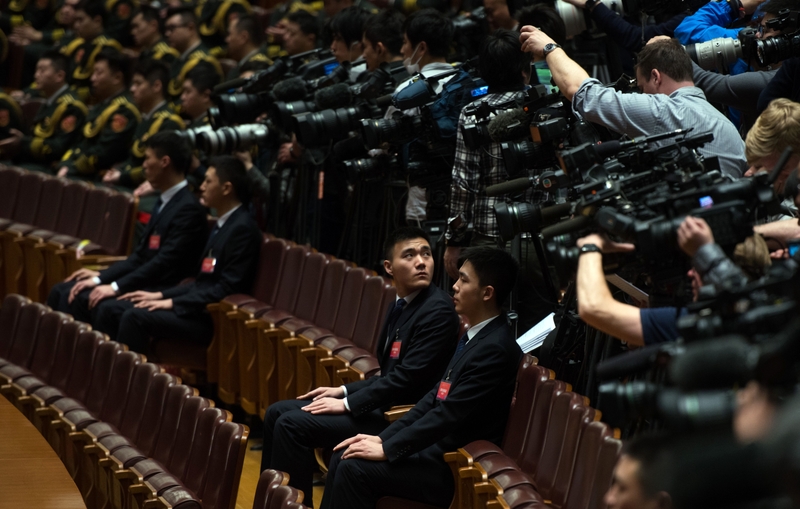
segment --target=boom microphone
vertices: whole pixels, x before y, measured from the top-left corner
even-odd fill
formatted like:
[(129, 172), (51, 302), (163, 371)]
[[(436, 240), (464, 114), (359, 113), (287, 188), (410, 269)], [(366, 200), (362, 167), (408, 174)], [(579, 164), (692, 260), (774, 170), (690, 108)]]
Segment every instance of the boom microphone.
[(759, 353), (757, 348), (750, 344), (742, 336), (733, 336), (697, 343), (687, 347), (683, 355), (677, 357), (670, 363), (669, 370), (670, 379), (680, 390), (689, 391), (708, 389), (729, 388), (737, 384), (744, 385), (748, 380), (752, 379), (759, 360)]
[(510, 194), (515, 194), (523, 191), (533, 186), (535, 181), (533, 177), (522, 177), (490, 186), (485, 189), (486, 195), (490, 197), (495, 197)]
[(561, 235), (577, 231), (589, 226), (592, 222), (592, 219), (588, 216), (580, 215), (575, 217), (548, 227), (542, 229), (541, 234), (545, 239), (549, 239)]
[(601, 379), (614, 379), (645, 371), (675, 354), (681, 347), (674, 345), (650, 345), (638, 349), (612, 358), (597, 364), (596, 369), (597, 376)]
[(277, 101), (290, 102), (303, 100), (307, 96), (307, 91), (305, 81), (300, 78), (295, 77), (282, 80), (274, 85), (272, 92)]
[(527, 114), (521, 109), (517, 108), (504, 112), (498, 114), (489, 121), (487, 128), (489, 134), (492, 140), (498, 143), (517, 140), (526, 136), (529, 132), (529, 119)]
[(334, 109), (349, 106), (352, 102), (352, 94), (347, 84), (339, 83), (319, 90), (314, 95), (314, 101), (318, 110)]
[(212, 93), (214, 94), (218, 94), (236, 89), (244, 85), (250, 81), (248, 78), (235, 78), (237, 79), (230, 80), (220, 84), (214, 87)]

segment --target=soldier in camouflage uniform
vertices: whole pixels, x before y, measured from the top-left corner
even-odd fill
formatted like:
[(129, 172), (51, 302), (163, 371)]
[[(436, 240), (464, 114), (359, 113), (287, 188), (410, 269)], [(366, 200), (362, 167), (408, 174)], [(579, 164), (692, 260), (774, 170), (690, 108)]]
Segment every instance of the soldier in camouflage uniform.
[(178, 51), (173, 48), (162, 38), (160, 30), (160, 18), (158, 12), (154, 8), (147, 6), (143, 6), (140, 10), (136, 12), (132, 20), (132, 34), (137, 46), (143, 49), (138, 56), (139, 62), (150, 59), (157, 60), (164, 62), (169, 66), (176, 60), (179, 55)]
[(133, 73), (131, 92), (133, 99), (142, 115), (142, 120), (137, 127), (129, 157), (124, 162), (104, 174), (103, 182), (120, 186), (131, 192), (145, 181), (142, 166), (144, 160), (145, 142), (154, 134), (163, 130), (185, 130), (185, 122), (171, 110), (166, 100), (165, 89), (169, 79), (169, 70), (163, 62), (152, 60), (139, 62)]
[(227, 77), (228, 80), (238, 77), (241, 72), (241, 67), (250, 62), (262, 62), (266, 64), (271, 64), (272, 62), (262, 50), (263, 34), (263, 30), (255, 17), (248, 15), (231, 19), (226, 41), (228, 45), (228, 57), (238, 62), (236, 67), (231, 70)]
[(104, 50), (122, 51), (122, 47), (119, 42), (106, 36), (103, 31), (106, 21), (107, 13), (101, 0), (81, 0), (76, 8), (74, 29), (83, 42), (72, 53), (73, 68), (72, 77), (72, 88), (83, 100), (88, 101), (90, 92), (89, 87), (96, 57)]
[(205, 62), (213, 67), (222, 80), (223, 75), (222, 69), (218, 61), (209, 52), (208, 47), (204, 45), (198, 33), (196, 17), (191, 9), (181, 8), (171, 12), (165, 24), (165, 31), (171, 46), (181, 53), (179, 57), (172, 65), (170, 72), (170, 81), (167, 91), (172, 100), (177, 100), (181, 95), (183, 83), (188, 73), (201, 62)]
[(124, 160), (129, 151), (138, 124), (141, 120), (141, 115), (127, 93), (128, 73), (128, 63), (120, 53), (111, 51), (103, 51), (96, 57), (92, 77), (92, 90), (99, 102), (89, 110), (87, 121), (82, 130), (82, 138), (73, 149), (67, 151), (62, 159), (58, 175), (95, 179), (100, 171), (110, 168), (115, 164)]

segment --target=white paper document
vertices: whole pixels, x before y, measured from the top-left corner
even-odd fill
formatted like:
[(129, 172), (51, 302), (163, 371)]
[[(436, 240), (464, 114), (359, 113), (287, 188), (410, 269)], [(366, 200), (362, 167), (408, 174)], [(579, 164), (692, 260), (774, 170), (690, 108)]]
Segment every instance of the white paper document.
[(547, 335), (556, 328), (553, 312), (541, 321), (517, 339), (517, 342), (523, 352), (528, 353), (542, 345)]

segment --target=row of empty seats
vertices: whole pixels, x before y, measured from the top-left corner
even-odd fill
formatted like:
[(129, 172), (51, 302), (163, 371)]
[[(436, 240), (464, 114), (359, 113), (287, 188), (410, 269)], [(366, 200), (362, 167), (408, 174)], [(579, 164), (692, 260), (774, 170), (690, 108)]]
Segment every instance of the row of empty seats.
[(246, 426), (231, 422), (231, 413), (214, 407), (213, 401), (198, 396), (197, 391), (141, 356), (63, 313), (51, 311), (45, 306), (17, 294), (4, 298), (0, 319), (0, 391), (30, 419), (59, 455), (78, 486), (89, 508), (122, 508), (137, 509), (167, 507), (218, 509), (234, 509), (249, 430)]
[(0, 287), (3, 295), (22, 293), (38, 303), (45, 301), (51, 287), (82, 266), (98, 264), (107, 264), (120, 259), (130, 252), (138, 202), (138, 198), (103, 187), (96, 188), (86, 182), (58, 178), (14, 167), (0, 165), (0, 264), (2, 268)]

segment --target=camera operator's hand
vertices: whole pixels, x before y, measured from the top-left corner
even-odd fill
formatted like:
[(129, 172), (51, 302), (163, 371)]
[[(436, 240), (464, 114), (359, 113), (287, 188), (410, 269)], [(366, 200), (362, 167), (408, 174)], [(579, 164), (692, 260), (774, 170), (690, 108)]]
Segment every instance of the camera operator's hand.
[(545, 45), (552, 43), (556, 42), (546, 34), (537, 28), (532, 26), (524, 26), (521, 31), (520, 40), (522, 44), (522, 51), (532, 53), (535, 60), (541, 60), (545, 58), (543, 52)]
[(114, 184), (118, 182), (121, 176), (121, 171), (115, 168), (113, 168), (106, 171), (102, 179), (104, 183), (110, 184)]
[(577, 247), (582, 247), (587, 244), (594, 244), (604, 253), (609, 253), (630, 252), (635, 250), (635, 245), (628, 243), (618, 243), (610, 240), (604, 235), (594, 233), (596, 234), (591, 234), (579, 239), (576, 243)]
[(445, 251), (444, 256), (444, 266), (448, 275), (455, 280), (459, 280), (458, 273), (458, 262), (461, 252), (461, 248), (456, 246), (448, 246)]
[(285, 143), (280, 146), (277, 161), (282, 164), (289, 163), (297, 163), (302, 153), (302, 147), (293, 134), (292, 141), (289, 143)]
[(150, 183), (151, 182), (145, 181), (136, 188), (133, 193), (134, 196), (139, 197), (145, 196), (156, 192)]
[(679, 247), (690, 257), (694, 257), (699, 249), (703, 246), (714, 242), (714, 237), (708, 224), (701, 218), (696, 218), (688, 215), (678, 229), (677, 234)]
[(235, 151), (233, 155), (240, 161), (241, 161), (244, 166), (246, 171), (248, 171), (254, 167), (252, 159), (252, 155), (249, 150), (243, 150), (239, 151)]

